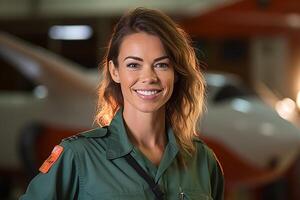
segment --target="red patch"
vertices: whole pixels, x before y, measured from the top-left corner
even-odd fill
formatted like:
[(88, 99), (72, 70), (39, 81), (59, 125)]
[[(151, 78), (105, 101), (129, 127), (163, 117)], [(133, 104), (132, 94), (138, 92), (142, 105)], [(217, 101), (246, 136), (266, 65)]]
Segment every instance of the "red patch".
[(57, 160), (63, 151), (63, 147), (59, 145), (56, 145), (52, 151), (50, 156), (47, 158), (39, 169), (39, 171), (43, 173), (47, 173), (52, 166)]

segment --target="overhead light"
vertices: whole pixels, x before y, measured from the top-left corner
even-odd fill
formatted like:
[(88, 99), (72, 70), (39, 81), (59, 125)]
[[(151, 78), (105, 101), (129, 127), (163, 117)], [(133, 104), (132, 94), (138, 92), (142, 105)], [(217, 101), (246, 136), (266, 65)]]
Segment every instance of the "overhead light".
[(43, 99), (47, 97), (48, 95), (48, 90), (46, 86), (42, 85), (38, 85), (38, 86), (34, 88), (33, 92), (36, 97), (40, 99)]
[(283, 100), (277, 102), (275, 106), (275, 108), (278, 114), (283, 118), (287, 120), (291, 120), (292, 119), (295, 112), (295, 110), (296, 106), (294, 101), (292, 99), (288, 98), (284, 98)]
[(48, 34), (51, 39), (58, 40), (86, 40), (92, 37), (93, 31), (91, 27), (87, 25), (55, 25), (50, 28)]
[(234, 99), (231, 103), (232, 108), (235, 110), (239, 112), (246, 113), (250, 112), (251, 108), (251, 107), (250, 103), (246, 100), (237, 98), (238, 99)]

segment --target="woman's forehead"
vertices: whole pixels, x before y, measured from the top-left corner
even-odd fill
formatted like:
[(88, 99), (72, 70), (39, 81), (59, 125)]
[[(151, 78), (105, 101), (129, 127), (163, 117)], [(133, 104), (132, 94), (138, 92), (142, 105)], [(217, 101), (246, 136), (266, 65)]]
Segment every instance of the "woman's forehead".
[(120, 46), (119, 53), (119, 57), (120, 59), (125, 58), (129, 56), (141, 57), (150, 58), (156, 58), (160, 57), (165, 56), (167, 55), (163, 45), (159, 37), (154, 35), (151, 35), (147, 33), (143, 32), (138, 32), (140, 33), (135, 33), (125, 36)]

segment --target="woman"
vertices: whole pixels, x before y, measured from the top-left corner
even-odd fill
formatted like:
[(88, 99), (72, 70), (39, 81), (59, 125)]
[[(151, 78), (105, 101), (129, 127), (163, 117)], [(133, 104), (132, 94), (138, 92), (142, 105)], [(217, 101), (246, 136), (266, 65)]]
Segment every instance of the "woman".
[(196, 137), (196, 123), (198, 118), (202, 113), (205, 84), (196, 59), (195, 54), (185, 33), (169, 17), (158, 11), (141, 8), (137, 8), (123, 16), (114, 29), (104, 60), (102, 72), (103, 78), (99, 88), (99, 95), (98, 112), (96, 120), (102, 128), (98, 128), (66, 139), (54, 149), (51, 155), (40, 169), (41, 173), (30, 184), (23, 199), (171, 199), (223, 199), (223, 176), (219, 165), (212, 151)]

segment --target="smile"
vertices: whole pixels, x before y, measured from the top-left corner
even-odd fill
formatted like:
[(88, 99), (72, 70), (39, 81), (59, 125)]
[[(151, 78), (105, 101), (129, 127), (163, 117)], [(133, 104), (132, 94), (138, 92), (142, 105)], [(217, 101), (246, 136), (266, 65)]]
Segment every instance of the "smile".
[(135, 90), (135, 91), (138, 95), (141, 98), (145, 100), (153, 100), (157, 98), (162, 90), (153, 89), (150, 89), (146, 90)]
[(151, 96), (156, 94), (160, 92), (162, 90), (134, 90), (139, 94), (145, 96)]

